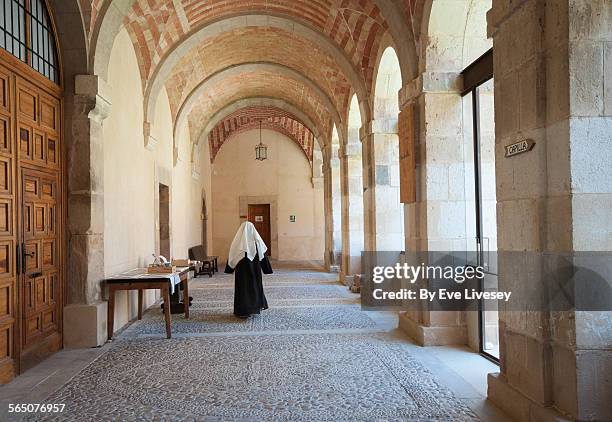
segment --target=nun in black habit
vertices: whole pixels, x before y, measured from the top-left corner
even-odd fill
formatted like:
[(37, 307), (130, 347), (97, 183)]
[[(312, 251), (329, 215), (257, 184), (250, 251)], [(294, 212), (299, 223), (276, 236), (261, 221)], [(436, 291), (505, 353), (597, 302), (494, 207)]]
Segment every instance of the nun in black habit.
[(232, 242), (226, 267), (224, 273), (235, 273), (234, 314), (242, 319), (254, 314), (259, 314), (261, 310), (269, 308), (263, 291), (262, 274), (272, 274), (272, 268), (266, 255), (267, 247), (252, 223), (247, 221), (241, 224)]

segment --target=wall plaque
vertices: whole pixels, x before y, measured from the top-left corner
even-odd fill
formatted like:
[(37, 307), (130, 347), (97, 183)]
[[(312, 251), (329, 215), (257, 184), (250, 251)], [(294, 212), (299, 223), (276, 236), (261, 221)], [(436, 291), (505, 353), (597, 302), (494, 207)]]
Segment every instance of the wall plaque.
[(535, 141), (531, 139), (527, 139), (505, 146), (505, 157), (507, 158), (515, 156), (532, 150), (535, 145)]

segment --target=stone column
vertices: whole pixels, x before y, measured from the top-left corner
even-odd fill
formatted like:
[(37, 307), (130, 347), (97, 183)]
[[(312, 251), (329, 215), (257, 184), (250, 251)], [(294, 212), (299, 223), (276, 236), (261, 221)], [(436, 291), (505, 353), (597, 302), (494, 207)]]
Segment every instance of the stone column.
[(325, 227), (325, 247), (324, 264), (327, 271), (330, 271), (333, 264), (333, 239), (334, 225), (332, 209), (332, 182), (331, 167), (329, 158), (330, 152), (330, 147), (326, 145), (326, 149), (323, 152), (323, 181), (324, 203)]
[(342, 261), (342, 201), (341, 178), (340, 170), (339, 145), (332, 145), (330, 155), (331, 198), (331, 207), (332, 205), (331, 215), (333, 223), (332, 244), (332, 266), (331, 270), (334, 272), (340, 272)]
[(342, 254), (343, 258), (342, 267), (341, 280), (345, 281), (347, 277), (350, 277), (361, 272), (361, 253), (364, 249), (363, 236), (363, 223), (364, 219), (363, 212), (362, 161), (361, 144), (353, 142), (340, 148), (340, 169), (342, 176), (342, 230), (343, 234), (342, 239)]
[[(469, 242), (466, 236), (466, 210), (464, 194), (464, 159), (462, 145), (462, 104), (459, 92), (460, 82), (459, 75), (455, 73), (439, 73), (429, 72), (412, 81), (400, 91), (401, 113), (412, 103), (415, 109), (414, 118), (418, 133), (415, 144), (416, 156), (416, 203), (405, 205), (406, 251), (443, 251), (466, 250)], [(457, 344), (467, 344), (466, 316), (464, 312), (436, 312), (426, 308), (419, 311), (404, 312), (400, 316), (400, 327), (423, 346)]]
[[(503, 251), (528, 251), (532, 254), (611, 250), (612, 204), (612, 48), (612, 3), (606, 0), (525, 0), (521, 1), (499, 0), (494, 3), (488, 17), (490, 33), (494, 40), (495, 95), (498, 219), (499, 249)], [(573, 420), (612, 420), (612, 382), (612, 316), (610, 312), (533, 312), (501, 311), (500, 316), (501, 372), (489, 375), (488, 397), (519, 421), (551, 421), (560, 415)], [(512, 288), (519, 292), (544, 286), (542, 266), (520, 266), (508, 259), (500, 260), (499, 273), (500, 290)], [(533, 139), (536, 144), (532, 151), (510, 158), (504, 158), (504, 146), (525, 139)]]
[(365, 247), (367, 251), (402, 251), (404, 247), (404, 232), (403, 207), (400, 203), (399, 158), (399, 139), (397, 131), (397, 117), (393, 119), (378, 119), (370, 121), (369, 128), (363, 135), (362, 142), (364, 153), (364, 174), (369, 176), (364, 177)]
[(68, 243), (67, 258), (68, 266), (65, 277), (67, 305), (64, 309), (64, 347), (69, 348), (95, 347), (104, 343), (106, 339), (106, 303), (103, 299), (100, 282), (104, 277), (104, 198), (103, 193), (104, 167), (102, 122), (110, 113), (110, 89), (102, 79), (94, 75), (77, 75), (75, 79), (75, 90), (72, 123), (70, 142), (66, 147), (67, 155), (67, 183), (68, 199), (67, 222)]

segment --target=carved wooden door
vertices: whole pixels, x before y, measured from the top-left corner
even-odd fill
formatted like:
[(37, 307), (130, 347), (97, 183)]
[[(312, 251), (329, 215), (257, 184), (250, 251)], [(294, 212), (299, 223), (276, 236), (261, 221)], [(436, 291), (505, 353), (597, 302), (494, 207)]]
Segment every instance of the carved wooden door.
[(20, 245), (18, 252), (20, 330), (20, 371), (27, 369), (61, 347), (61, 290), (59, 274), (60, 260), (61, 231), (58, 226), (61, 206), (59, 152), (59, 128), (61, 108), (59, 100), (36, 86), (16, 76), (17, 126), (17, 149), (19, 208), (19, 231)]

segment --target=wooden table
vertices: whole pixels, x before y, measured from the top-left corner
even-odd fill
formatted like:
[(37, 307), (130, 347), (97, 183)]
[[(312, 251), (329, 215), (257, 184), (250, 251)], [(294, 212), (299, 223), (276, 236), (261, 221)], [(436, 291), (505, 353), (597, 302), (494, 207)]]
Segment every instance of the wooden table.
[(167, 338), (171, 339), (170, 291), (178, 288), (179, 283), (183, 283), (183, 301), (188, 305), (184, 307), (185, 318), (189, 318), (189, 294), (188, 283), (190, 267), (178, 267), (176, 272), (172, 274), (148, 274), (145, 269), (139, 269), (120, 274), (107, 279), (105, 281), (109, 289), (108, 312), (108, 339), (111, 340), (114, 332), (114, 312), (115, 292), (119, 290), (138, 290), (138, 320), (142, 320), (143, 295), (143, 291), (147, 289), (160, 289), (164, 303), (164, 312)]

